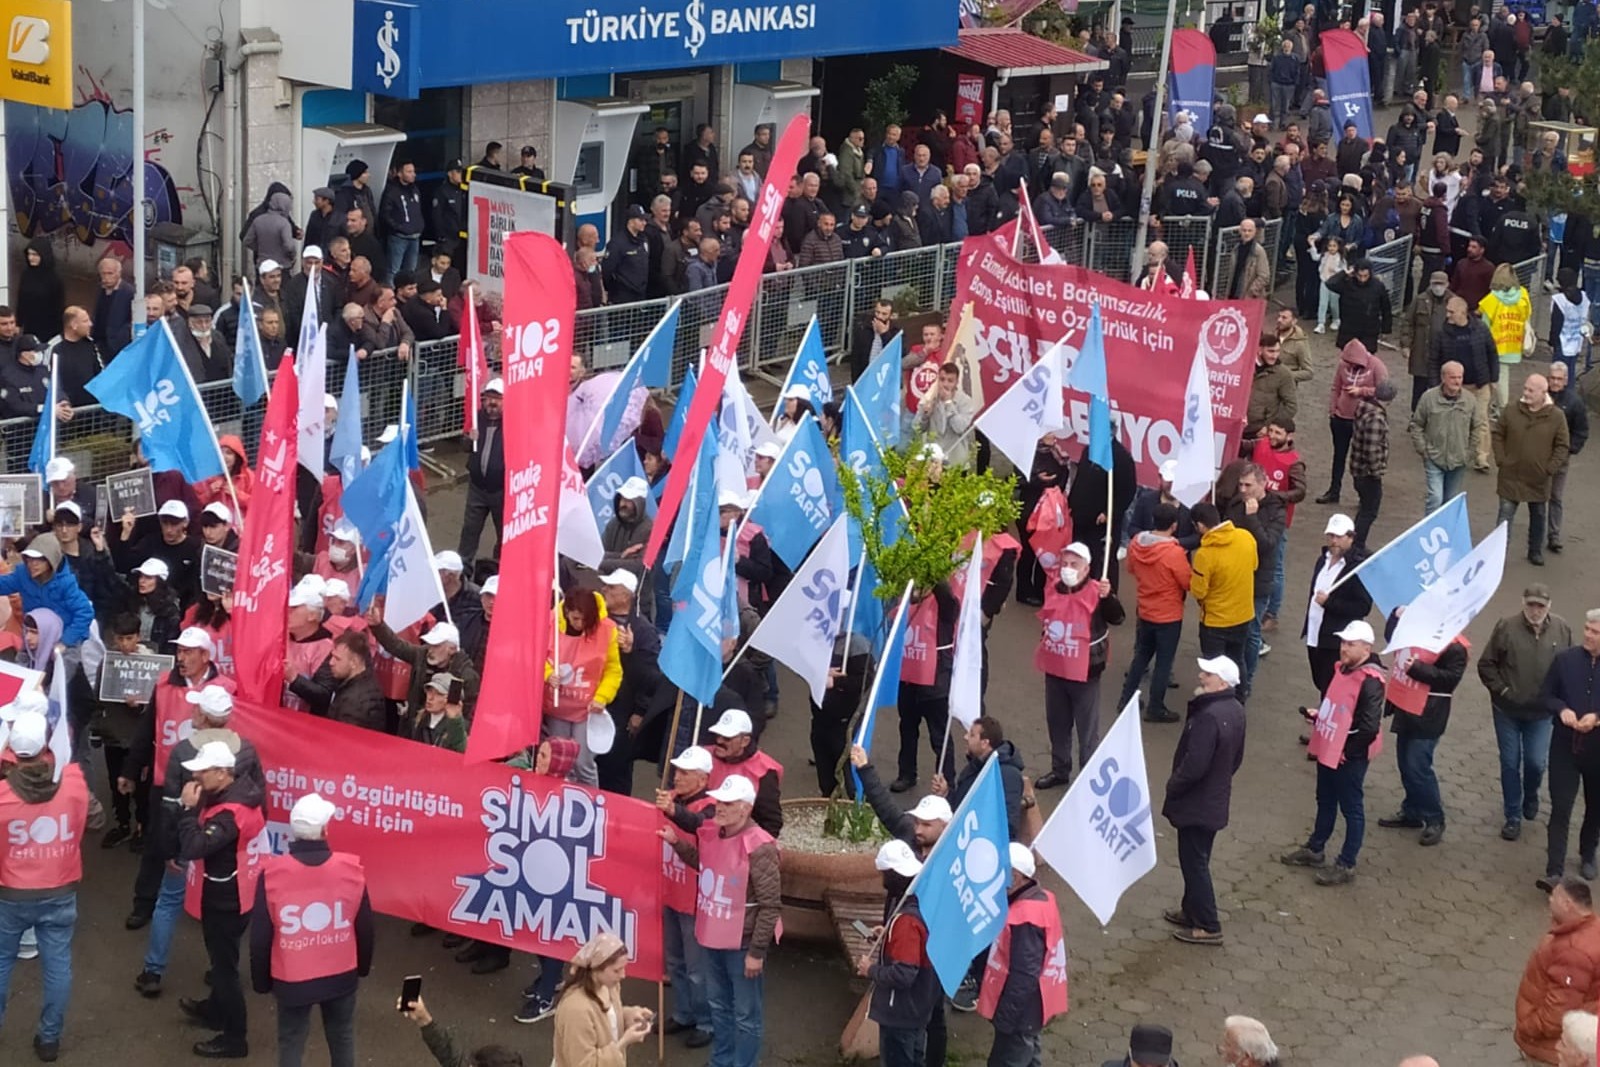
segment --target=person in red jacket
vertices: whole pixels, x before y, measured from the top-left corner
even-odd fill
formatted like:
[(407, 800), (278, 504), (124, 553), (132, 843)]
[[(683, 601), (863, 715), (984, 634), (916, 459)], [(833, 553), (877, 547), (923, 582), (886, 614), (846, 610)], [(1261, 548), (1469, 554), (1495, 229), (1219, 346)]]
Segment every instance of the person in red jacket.
[(1562, 1020), (1566, 1012), (1585, 1009), (1600, 999), (1600, 920), (1594, 914), (1590, 884), (1577, 878), (1563, 878), (1550, 890), (1549, 903), (1550, 925), (1527, 962), (1516, 996), (1514, 1040), (1530, 1061), (1550, 1064), (1557, 1063), (1556, 1046), (1562, 1035)]
[(1137, 615), (1134, 648), (1118, 707), (1124, 707), (1141, 686), (1153, 658), (1154, 667), (1144, 719), (1156, 723), (1175, 723), (1180, 717), (1165, 707), (1164, 701), (1182, 628), (1185, 601), (1192, 576), (1187, 554), (1177, 539), (1178, 507), (1168, 503), (1158, 503), (1153, 510), (1153, 528), (1136, 535), (1129, 544), (1127, 562), (1137, 587)]
[(990, 949), (981, 985), (977, 1011), (994, 1025), (994, 1037), (988, 1063), (1000, 1067), (1037, 1067), (1041, 1063), (1040, 1034), (1054, 1016), (1066, 1013), (1068, 1002), (1067, 961), (1059, 910), (1055, 897), (1035, 881), (1036, 863), (1029, 847), (1013, 841), (1008, 848), (1013, 880), (1009, 889), (1006, 924)]

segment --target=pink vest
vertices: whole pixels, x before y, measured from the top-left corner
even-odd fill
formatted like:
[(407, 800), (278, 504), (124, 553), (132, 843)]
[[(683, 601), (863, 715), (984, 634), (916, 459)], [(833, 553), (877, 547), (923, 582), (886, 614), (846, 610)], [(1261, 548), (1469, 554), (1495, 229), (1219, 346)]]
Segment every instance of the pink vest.
[(1053, 486), (1044, 491), (1027, 521), (1029, 546), (1035, 554), (1041, 567), (1052, 574), (1060, 566), (1060, 553), (1072, 542), (1073, 528), (1064, 493), (1060, 488)]
[[(165, 676), (157, 685), (154, 692), (156, 717), (154, 744), (154, 760), (151, 772), (153, 783), (158, 787), (164, 785), (167, 766), (171, 752), (176, 745), (190, 737), (194, 731), (193, 722), (194, 706), (187, 702), (186, 695), (190, 687), (172, 685)], [(236, 689), (233, 677), (219, 673), (216, 677), (206, 680), (201, 686), (215, 684), (235, 695)]]
[(1006, 925), (990, 950), (980, 988), (978, 1011), (983, 1018), (992, 1019), (1008, 974), (1012, 929), (1019, 925), (1034, 925), (1044, 930), (1046, 941), (1045, 961), (1039, 977), (1044, 1024), (1068, 1010), (1068, 989), (1067, 958), (1059, 913), (1054, 896), (1045, 890), (1045, 899), (1022, 899), (1010, 902)]
[(357, 947), (354, 922), (367, 887), (360, 860), (353, 854), (334, 852), (326, 862), (312, 867), (288, 856), (269, 856), (263, 863), (266, 899), (274, 933), (271, 951), (271, 976), (277, 982), (303, 982), (347, 973), (357, 968)]
[[(686, 915), (695, 913), (698, 885), (695, 872), (685, 864), (673, 846), (663, 841), (662, 869), (663, 903), (666, 908)], [(703, 797), (687, 805), (689, 811), (697, 813), (709, 811), (716, 803), (708, 797)]]
[[(982, 560), (980, 566), (980, 576), (983, 587), (986, 588), (1000, 557), (1008, 550), (1015, 551), (1020, 549), (1020, 544), (1008, 534), (999, 533), (984, 541)], [(958, 600), (963, 600), (965, 595), (966, 569), (963, 565), (950, 578), (951, 588)], [(975, 532), (968, 535), (962, 546), (970, 551), (975, 539)]]
[[(293, 665), (298, 675), (311, 677), (328, 657), (332, 646), (332, 638), (321, 638), (311, 641), (302, 642), (291, 639), (287, 641), (287, 658), (289, 663)], [(291, 710), (309, 711), (309, 705), (289, 691), (286, 685), (284, 691), (283, 706)]]
[(719, 788), (729, 775), (736, 774), (746, 777), (754, 785), (759, 786), (759, 782), (769, 772), (776, 772), (781, 787), (783, 775), (783, 766), (766, 752), (760, 750), (738, 762), (725, 761), (713, 754), (713, 767), (708, 779), (707, 791)]
[[(1415, 715), (1422, 715), (1430, 692), (1429, 687), (1410, 676), (1407, 670), (1410, 662), (1435, 663), (1439, 654), (1416, 648), (1404, 648), (1396, 652), (1386, 683), (1385, 692), (1386, 701), (1402, 711)], [(1455, 640), (1467, 647), (1466, 639), (1458, 636)]]
[[(374, 639), (370, 640), (374, 655), (374, 673), (385, 698), (396, 701), (408, 700), (412, 669), (410, 662), (395, 658)], [(396, 633), (402, 641), (413, 644), (417, 643), (425, 627), (431, 627), (434, 621), (431, 615)]]
[[(1272, 448), (1270, 442), (1263, 438), (1257, 441), (1253, 448), (1250, 460), (1262, 468), (1266, 475), (1266, 488), (1272, 492), (1282, 493), (1288, 490), (1290, 468), (1300, 459), (1297, 450), (1277, 451)], [(1292, 526), (1295, 506), (1290, 504), (1286, 506), (1286, 526)]]
[(906, 626), (901, 671), (901, 683), (925, 686), (931, 686), (936, 682), (938, 649), (938, 607), (936, 597), (930, 594), (919, 601), (912, 603), (909, 608), (911, 614)]
[(697, 887), (695, 938), (702, 947), (714, 949), (737, 949), (741, 947), (748, 888), (749, 853), (775, 839), (753, 822), (735, 837), (724, 838), (716, 824), (709, 820), (699, 826), (697, 837), (700, 871)]
[(322, 501), (317, 518), (317, 533), (314, 549), (318, 555), (324, 554), (329, 544), (333, 527), (343, 515), (342, 503), (343, 479), (337, 474), (325, 474), (322, 480)]
[(559, 654), (559, 678), (553, 674), (544, 688), (544, 709), (546, 714), (561, 721), (582, 722), (588, 718), (590, 705), (605, 669), (609, 647), (614, 638), (615, 624), (607, 618), (600, 619), (594, 631), (579, 636), (563, 633), (557, 635)]
[[(270, 854), (270, 843), (266, 833), (264, 816), (257, 807), (230, 802), (203, 808), (200, 814), (202, 826), (219, 812), (228, 811), (232, 813), (239, 831), (236, 846), (236, 875), (231, 879), (236, 885), (241, 915), (252, 911), (261, 872), (262, 857)], [(203, 884), (206, 879), (203, 859), (189, 863), (186, 879), (185, 894), (185, 910), (191, 917), (199, 918), (201, 914)]]
[(89, 792), (80, 766), (70, 762), (65, 769), (55, 796), (43, 804), (29, 804), (19, 798), (8, 783), (0, 783), (0, 830), (4, 835), (3, 849), (0, 853), (0, 885), (16, 890), (49, 890), (73, 885), (82, 879), (81, 849), (89, 801)]
[[(353, 565), (345, 570), (341, 570), (334, 566), (329, 558), (327, 549), (323, 548), (316, 553), (312, 572), (325, 580), (340, 579), (346, 581), (354, 591), (359, 585), (361, 578), (360, 569)], [(367, 553), (363, 553), (364, 561), (369, 558)]]
[(1036, 614), (1043, 625), (1034, 660), (1034, 667), (1041, 672), (1075, 682), (1088, 681), (1090, 665), (1092, 619), (1100, 598), (1097, 584), (1090, 580), (1075, 592), (1063, 594), (1055, 591), (1054, 582), (1046, 587), (1044, 607)]
[[(1363, 681), (1369, 677), (1383, 678), (1382, 671), (1370, 664), (1349, 673), (1337, 668), (1320, 707), (1314, 724), (1308, 751), (1320, 764), (1335, 770), (1343, 758), (1345, 741), (1353, 724), (1353, 712)], [(1382, 751), (1382, 734), (1380, 730), (1369, 747), (1368, 760), (1375, 757)]]
[(375, 643), (370, 636), (367, 620), (361, 615), (337, 615), (329, 616), (322, 625), (336, 638), (348, 631), (352, 631), (369, 635), (368, 639), (370, 645)]

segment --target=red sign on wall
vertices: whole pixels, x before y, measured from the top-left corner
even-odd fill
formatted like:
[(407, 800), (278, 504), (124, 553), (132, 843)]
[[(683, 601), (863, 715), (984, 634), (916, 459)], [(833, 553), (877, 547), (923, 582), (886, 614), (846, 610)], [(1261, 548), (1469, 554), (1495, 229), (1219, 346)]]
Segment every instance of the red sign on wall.
[(966, 126), (982, 123), (985, 116), (985, 80), (981, 75), (959, 74), (957, 78), (957, 96), (953, 119), (956, 124)]

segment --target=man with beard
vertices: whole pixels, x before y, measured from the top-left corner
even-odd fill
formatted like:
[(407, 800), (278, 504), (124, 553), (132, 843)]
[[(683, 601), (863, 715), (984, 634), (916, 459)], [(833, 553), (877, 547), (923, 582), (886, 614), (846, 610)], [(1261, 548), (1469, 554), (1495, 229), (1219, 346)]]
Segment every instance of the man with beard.
[(459, 553), (464, 560), (471, 560), (476, 556), (486, 518), (493, 521), (496, 537), (494, 558), (499, 559), (504, 511), (504, 445), (502, 417), (504, 387), (501, 378), (493, 378), (484, 385), (480, 403), (478, 438), (468, 458), (468, 484)]
[(624, 481), (613, 498), (614, 515), (602, 532), (601, 540), (605, 555), (599, 569), (602, 575), (622, 569), (632, 574), (643, 585), (639, 600), (646, 604), (654, 603), (649, 571), (642, 566), (642, 555), (653, 528), (653, 521), (646, 513), (646, 501), (649, 489), (643, 478), (635, 476)]

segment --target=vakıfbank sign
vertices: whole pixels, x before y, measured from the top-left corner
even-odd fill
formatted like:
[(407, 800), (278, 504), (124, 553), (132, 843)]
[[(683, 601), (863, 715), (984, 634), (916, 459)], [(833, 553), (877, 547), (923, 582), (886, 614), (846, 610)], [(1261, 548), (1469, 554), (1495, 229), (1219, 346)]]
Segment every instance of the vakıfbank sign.
[(6, 60), (4, 77), (0, 79), (0, 99), (58, 109), (72, 108), (72, 12), (70, 0), (0, 0), (0, 24), (5, 27)]

